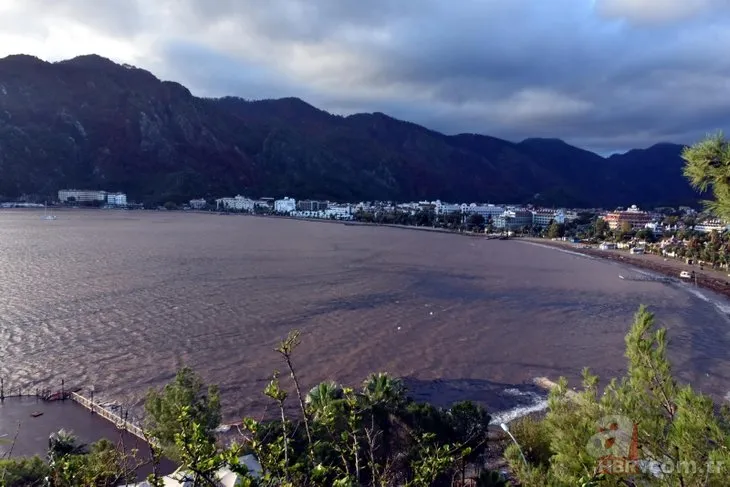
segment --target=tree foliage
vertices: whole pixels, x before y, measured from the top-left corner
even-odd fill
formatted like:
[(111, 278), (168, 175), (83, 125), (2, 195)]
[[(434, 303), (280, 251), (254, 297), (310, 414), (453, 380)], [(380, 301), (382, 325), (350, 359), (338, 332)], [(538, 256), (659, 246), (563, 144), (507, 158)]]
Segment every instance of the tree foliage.
[(0, 459), (0, 486), (7, 487), (39, 487), (44, 485), (46, 478), (50, 475), (51, 471), (48, 465), (43, 459), (38, 456), (24, 458)]
[(684, 173), (692, 186), (701, 192), (711, 192), (713, 199), (704, 202), (707, 208), (715, 215), (726, 220), (730, 220), (730, 143), (724, 136), (722, 132), (712, 135), (708, 135), (706, 139), (684, 149), (682, 156), (685, 162)]
[(152, 389), (148, 393), (145, 404), (145, 409), (147, 413), (147, 427), (151, 436), (160, 442), (169, 456), (176, 458), (180, 455), (176, 443), (176, 436), (185, 426), (179, 422), (184, 409), (188, 417), (202, 427), (205, 434), (212, 438), (215, 430), (219, 425), (221, 420), (221, 411), (219, 390), (216, 385), (207, 386), (200, 377), (190, 367), (183, 367), (177, 373), (173, 381), (168, 384), (161, 390)]
[(548, 226), (547, 233), (548, 238), (562, 238), (565, 234), (565, 225), (558, 223), (554, 221)]
[[(394, 486), (450, 486), (456, 478), (464, 478), (467, 471), (479, 473), (482, 469), (481, 458), (486, 450), (487, 430), (490, 418), (483, 408), (470, 402), (457, 403), (449, 410), (411, 401), (401, 380), (384, 373), (371, 374), (358, 390), (329, 381), (313, 386), (306, 395), (294, 401), (304, 405), (301, 417), (286, 416), (283, 404), (286, 397), (276, 372), (265, 393), (280, 406), (281, 420), (271, 423), (262, 423), (247, 417), (244, 424), (247, 435), (243, 444), (257, 456), (263, 467), (263, 481), (277, 485)], [(299, 341), (299, 333), (293, 332), (276, 348), (287, 364), (297, 396), (299, 391), (293, 353)]]
[(619, 379), (612, 379), (600, 395), (597, 377), (585, 369), (582, 389), (576, 392), (570, 389), (563, 378), (550, 393), (548, 414), (543, 422), (524, 422), (512, 431), (526, 450), (529, 464), (525, 466), (515, 447), (510, 447), (505, 454), (524, 486), (617, 485), (716, 486), (727, 485), (727, 474), (730, 467), (730, 429), (727, 422), (714, 411), (712, 399), (694, 391), (689, 385), (679, 385), (673, 377), (670, 363), (667, 357), (667, 330), (655, 328), (654, 315), (641, 306), (626, 337), (627, 374)]

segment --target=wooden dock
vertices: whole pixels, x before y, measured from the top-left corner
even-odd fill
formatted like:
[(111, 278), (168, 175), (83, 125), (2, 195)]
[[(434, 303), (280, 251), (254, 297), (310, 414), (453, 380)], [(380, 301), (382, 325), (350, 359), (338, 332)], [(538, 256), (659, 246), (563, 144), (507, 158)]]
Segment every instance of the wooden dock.
[(82, 389), (78, 387), (67, 389), (63, 380), (61, 383), (61, 388), (58, 390), (47, 388), (29, 388), (23, 389), (23, 387), (11, 388), (7, 387), (3, 378), (0, 378), (0, 403), (6, 399), (30, 397), (42, 402), (64, 401), (69, 400), (80, 405), (92, 413), (97, 415), (113, 424), (119, 430), (126, 431), (141, 440), (147, 442), (153, 442), (154, 440), (146, 435), (143, 429), (126, 418), (111, 411), (103, 405), (79, 394)]
[(89, 410), (92, 414), (96, 414), (114, 424), (117, 429), (123, 430), (146, 442), (154, 442), (154, 440), (145, 434), (144, 430), (140, 427), (117, 414), (109, 410), (101, 404), (95, 402), (75, 392), (71, 392), (69, 398), (83, 407)]

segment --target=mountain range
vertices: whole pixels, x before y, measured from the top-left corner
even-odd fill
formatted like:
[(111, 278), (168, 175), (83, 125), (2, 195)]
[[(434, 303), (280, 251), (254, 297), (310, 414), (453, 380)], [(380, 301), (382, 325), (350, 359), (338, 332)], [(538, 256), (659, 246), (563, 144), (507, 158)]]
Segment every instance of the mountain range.
[(681, 145), (664, 143), (606, 158), (555, 139), (530, 138), (517, 143), (479, 134), (447, 135), (379, 113), (363, 113), (346, 116), (331, 115), (296, 98), (251, 101), (234, 97), (200, 98), (178, 83), (159, 80), (150, 72), (90, 54), (51, 64), (26, 54), (0, 58), (0, 197), (8, 199), (28, 195), (50, 197), (60, 188), (102, 189), (127, 192), (130, 199), (148, 203), (183, 202), (193, 198), (238, 195), (327, 199), (335, 201), (385, 200), (428, 200), (533, 203), (551, 206), (613, 207), (634, 204), (645, 206), (695, 204), (699, 197), (682, 177)]

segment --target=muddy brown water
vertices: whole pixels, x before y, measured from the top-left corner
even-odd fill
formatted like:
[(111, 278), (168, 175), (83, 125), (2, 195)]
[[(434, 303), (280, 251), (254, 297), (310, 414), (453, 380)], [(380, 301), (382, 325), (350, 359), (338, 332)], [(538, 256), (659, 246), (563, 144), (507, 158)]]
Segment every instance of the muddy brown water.
[(388, 228), (308, 222), (285, 219), (211, 215), (176, 212), (58, 211), (56, 221), (43, 221), (38, 211), (0, 210), (0, 373), (7, 385), (28, 388), (65, 382), (86, 389), (93, 385), (100, 400), (139, 407), (148, 388), (163, 385), (181, 364), (191, 365), (208, 380), (221, 385), (226, 420), (235, 421), (245, 414), (261, 415), (270, 405), (261, 392), (273, 369), (285, 370), (273, 347), (292, 327), (302, 330), (302, 343), (294, 358), (306, 388), (326, 378), (357, 386), (370, 371), (386, 371), (406, 378), (414, 396), (444, 404), (456, 399), (480, 399), (493, 410), (511, 407), (512, 398), (535, 376), (578, 378), (583, 365), (604, 376), (620, 374), (625, 365), (623, 337), (638, 305), (646, 302), (671, 333), (671, 355), (680, 378), (720, 398), (728, 389), (730, 324), (721, 298), (679, 285), (618, 279), (634, 271), (616, 264), (530, 244)]

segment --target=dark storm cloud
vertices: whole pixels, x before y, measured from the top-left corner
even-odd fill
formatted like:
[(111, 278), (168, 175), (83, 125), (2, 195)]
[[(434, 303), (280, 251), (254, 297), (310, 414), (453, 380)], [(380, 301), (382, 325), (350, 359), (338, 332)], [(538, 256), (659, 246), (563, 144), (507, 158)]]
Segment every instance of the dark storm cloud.
[[(730, 127), (730, 61), (725, 52), (730, 42), (730, 0), (458, 0), (214, 0), (105, 1), (66, 0), (45, 9), (58, 16), (67, 15), (84, 24), (140, 45), (144, 38), (146, 49), (139, 48), (139, 64), (188, 85), (194, 93), (208, 96), (229, 94), (250, 98), (297, 96), (333, 112), (381, 111), (449, 133), (478, 132), (518, 140), (530, 136), (559, 137), (576, 144), (606, 151), (649, 145), (659, 141), (691, 142), (711, 130)], [(28, 0), (27, 5), (45, 6), (46, 2)]]

